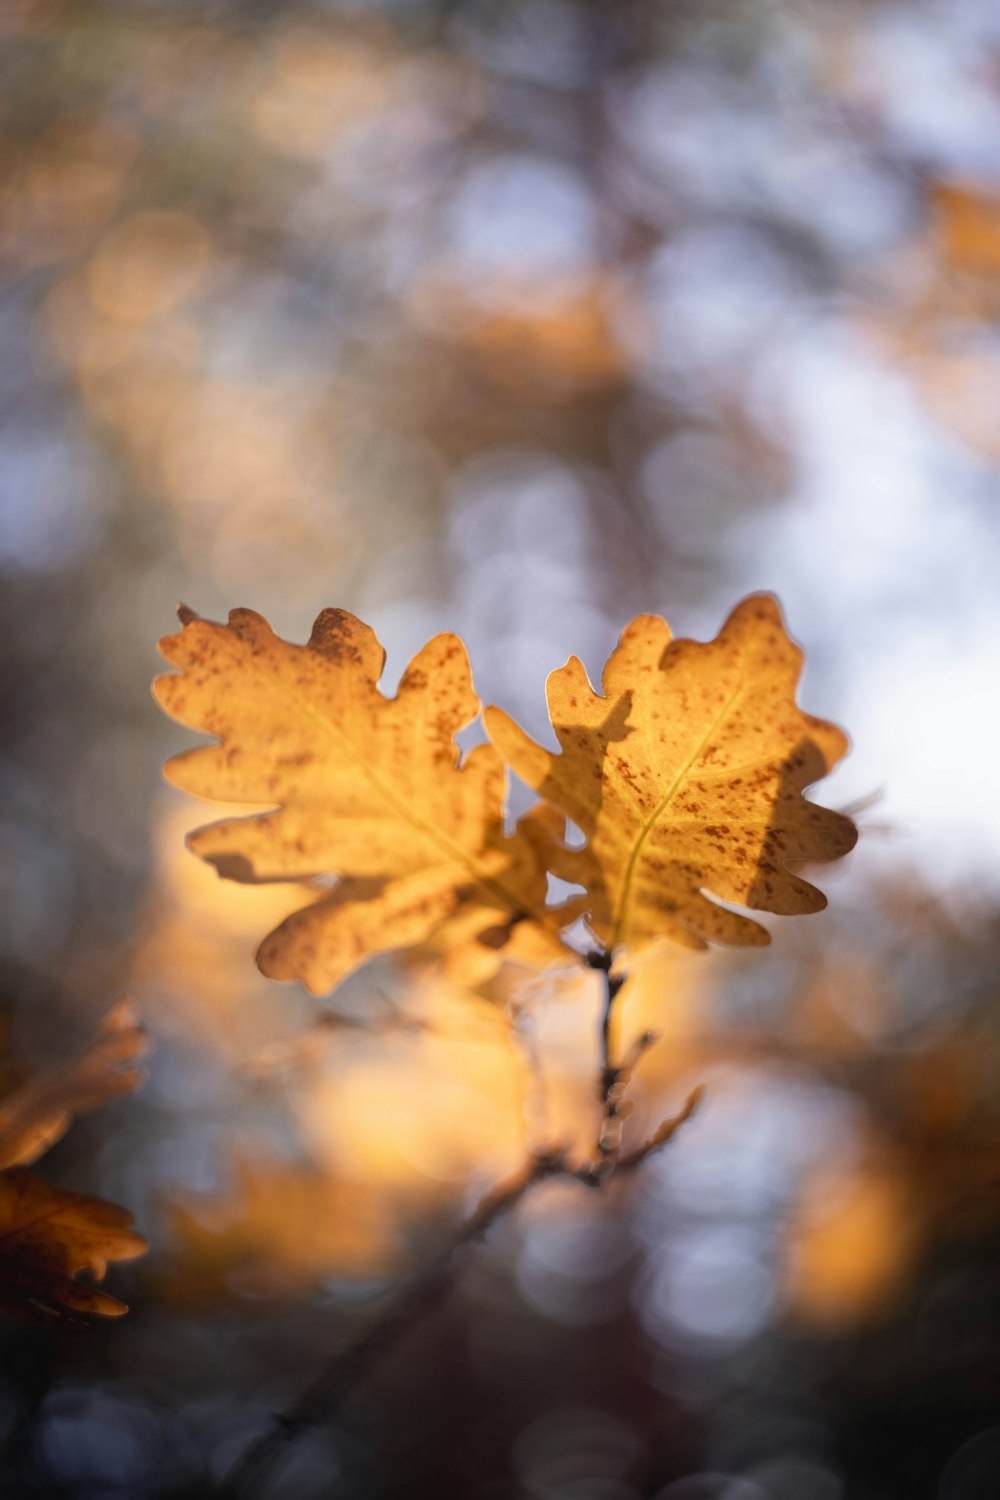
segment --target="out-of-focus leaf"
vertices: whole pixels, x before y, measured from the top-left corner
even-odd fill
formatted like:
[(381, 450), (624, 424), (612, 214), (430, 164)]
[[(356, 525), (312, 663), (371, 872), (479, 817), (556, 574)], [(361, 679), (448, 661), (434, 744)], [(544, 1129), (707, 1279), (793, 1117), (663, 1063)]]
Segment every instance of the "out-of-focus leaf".
[(477, 746), (459, 766), (455, 735), (479, 711), (465, 648), (454, 634), (437, 635), (411, 662), (393, 699), (378, 691), (385, 653), (369, 628), (344, 610), (322, 612), (305, 647), (285, 643), (256, 612), (236, 609), (225, 626), (183, 614), (183, 631), (161, 642), (162, 655), (180, 672), (158, 678), (154, 690), (163, 709), (183, 723), (217, 738), (218, 743), (176, 757), (166, 765), (168, 780), (194, 794), (229, 802), (277, 804), (276, 810), (206, 826), (190, 836), (189, 846), (227, 878), (255, 883), (336, 874), (339, 882), (329, 894), (287, 918), (261, 945), (257, 963), (271, 978), (302, 979), (314, 993), (326, 992), (373, 954), (423, 943), (446, 921), (460, 915), (467, 930), (501, 948), (512, 927), (525, 921), (545, 923), (546, 874), (529, 819), (510, 837), (503, 831), (504, 768), (492, 746)]
[(299, 1294), (332, 1275), (373, 1275), (393, 1268), (397, 1253), (388, 1201), (366, 1182), (344, 1182), (317, 1169), (275, 1161), (237, 1162), (234, 1191), (211, 1202), (174, 1205), (171, 1211), (171, 1224), (179, 1246), (179, 1272), (172, 1289), (178, 1300), (214, 1299), (238, 1293), (276, 1298)]
[(75, 1279), (76, 1272), (87, 1270), (101, 1280), (109, 1262), (133, 1258), (145, 1252), (148, 1242), (134, 1231), (132, 1217), (126, 1210), (97, 1198), (54, 1187), (19, 1167), (0, 1172), (0, 1308), (22, 1322), (56, 1321), (84, 1322), (91, 1316), (118, 1317), (127, 1311), (128, 1306), (109, 1294)]
[(0, 1309), (22, 1322), (58, 1321), (84, 1323), (92, 1316), (118, 1317), (128, 1310), (125, 1304), (109, 1294), (75, 1279), (77, 1272), (88, 1271), (101, 1280), (110, 1261), (130, 1259), (144, 1252), (148, 1242), (134, 1231), (128, 1211), (97, 1198), (50, 1185), (23, 1169), (65, 1134), (74, 1117), (134, 1088), (143, 1075), (137, 1064), (147, 1045), (133, 1003), (122, 998), (106, 1013), (94, 1042), (80, 1057), (25, 1081), (0, 1103)]
[(855, 1323), (880, 1310), (903, 1292), (912, 1273), (923, 1215), (903, 1162), (875, 1157), (847, 1167), (840, 1165), (815, 1172), (804, 1180), (788, 1224), (784, 1256), (785, 1295), (798, 1318), (814, 1325), (833, 1327)]
[(146, 1050), (146, 1037), (133, 1002), (123, 997), (105, 1014), (95, 1041), (75, 1060), (36, 1075), (0, 1101), (0, 1169), (31, 1164), (64, 1135), (76, 1115), (90, 1110), (134, 1088), (143, 1076), (138, 1063)]
[(708, 939), (736, 945), (764, 945), (770, 938), (761, 925), (710, 898), (783, 914), (819, 911), (826, 903), (821, 893), (789, 870), (788, 862), (837, 858), (853, 847), (857, 832), (849, 819), (805, 801), (801, 792), (831, 769), (848, 747), (839, 728), (801, 712), (794, 701), (802, 654), (786, 635), (776, 600), (757, 594), (738, 605), (714, 642), (672, 641), (667, 624), (655, 616), (640, 616), (626, 628), (603, 673), (603, 696), (594, 691), (578, 658), (548, 677), (548, 703), (562, 752), (555, 755), (535, 743), (499, 708), (485, 710), (490, 737), (513, 770), (582, 829), (588, 841), (582, 849), (558, 848), (552, 858), (553, 873), (586, 889), (565, 908), (565, 915), (584, 914), (609, 951), (625, 946), (633, 953), (662, 938), (701, 948)]
[(931, 200), (932, 219), (943, 256), (951, 267), (958, 270), (993, 276), (1000, 270), (1000, 198), (994, 193), (985, 193), (969, 185), (950, 181), (940, 181), (933, 184)]
[[(613, 334), (610, 312), (610, 287), (595, 279), (568, 292), (561, 279), (557, 296), (523, 308), (489, 313), (477, 319), (458, 320), (466, 340), (495, 378), (523, 389), (526, 385), (539, 400), (559, 401), (566, 391), (597, 387), (621, 379), (627, 366), (626, 352)], [(442, 292), (454, 302), (455, 288), (449, 284)]]

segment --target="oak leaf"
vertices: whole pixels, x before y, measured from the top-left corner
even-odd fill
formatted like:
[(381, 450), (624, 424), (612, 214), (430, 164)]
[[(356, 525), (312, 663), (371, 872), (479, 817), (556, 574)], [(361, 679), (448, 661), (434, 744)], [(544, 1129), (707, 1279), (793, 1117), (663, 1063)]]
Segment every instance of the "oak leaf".
[(85, 1322), (92, 1316), (117, 1317), (127, 1311), (126, 1305), (106, 1292), (75, 1279), (78, 1272), (87, 1270), (98, 1280), (104, 1276), (108, 1262), (132, 1258), (144, 1252), (148, 1242), (133, 1231), (131, 1215), (123, 1209), (95, 1197), (52, 1186), (24, 1169), (64, 1134), (76, 1114), (94, 1108), (134, 1087), (142, 1075), (136, 1063), (145, 1049), (145, 1037), (130, 1001), (122, 1000), (106, 1014), (96, 1039), (79, 1058), (27, 1080), (0, 1102), (0, 1309), (21, 1321)]
[(486, 732), (512, 769), (584, 832), (583, 848), (555, 847), (549, 865), (557, 876), (585, 888), (563, 911), (566, 919), (583, 914), (608, 951), (625, 948), (634, 953), (665, 937), (698, 949), (710, 940), (737, 945), (763, 945), (770, 940), (765, 928), (720, 901), (781, 914), (815, 912), (826, 904), (820, 892), (789, 869), (790, 862), (831, 860), (853, 848), (857, 832), (848, 818), (807, 802), (801, 792), (831, 769), (848, 747), (843, 731), (798, 709), (794, 698), (803, 656), (785, 632), (778, 604), (770, 595), (754, 595), (737, 606), (714, 641), (673, 640), (663, 619), (642, 615), (626, 627), (604, 670), (601, 695), (592, 689), (580, 660), (574, 658), (547, 679), (549, 712), (562, 751), (554, 754), (535, 743), (505, 712), (492, 706), (485, 711)]
[(264, 940), (257, 955), (261, 971), (276, 979), (302, 979), (314, 994), (328, 992), (352, 970), (377, 953), (423, 944), (445, 923), (454, 923), (466, 940), (499, 951), (522, 921), (545, 925), (546, 875), (530, 819), (508, 837), (502, 824), (506, 774), (500, 757), (489, 744), (475, 747), (460, 764), (455, 735), (479, 713), (465, 646), (452, 633), (435, 636), (410, 662), (392, 699), (378, 689), (385, 653), (370, 628), (344, 610), (327, 609), (318, 617), (307, 646), (285, 643), (254, 611), (239, 609), (222, 626), (181, 611), (182, 631), (160, 642), (161, 653), (179, 672), (156, 679), (153, 692), (167, 713), (190, 727), (216, 737), (217, 743), (176, 756), (164, 767), (168, 780), (186, 791), (219, 801), (271, 805), (272, 810), (203, 827), (189, 837), (189, 846), (227, 878), (253, 882), (337, 876), (335, 887), (289, 917)]

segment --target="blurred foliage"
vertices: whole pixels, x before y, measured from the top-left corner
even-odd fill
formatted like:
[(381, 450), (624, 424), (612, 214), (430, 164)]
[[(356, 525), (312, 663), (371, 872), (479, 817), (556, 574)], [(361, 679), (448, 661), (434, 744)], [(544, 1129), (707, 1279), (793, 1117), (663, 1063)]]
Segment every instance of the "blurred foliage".
[(92, 1196), (69, 1192), (45, 1183), (27, 1169), (67, 1132), (75, 1117), (133, 1089), (143, 1076), (137, 1062), (146, 1045), (131, 1002), (121, 1001), (107, 1011), (95, 1040), (82, 1056), (20, 1082), (2, 1099), (0, 1110), (0, 1305), (7, 1315), (25, 1323), (63, 1322), (83, 1326), (93, 1317), (119, 1317), (127, 1305), (76, 1276), (82, 1270), (101, 1281), (110, 1262), (130, 1259), (146, 1251), (146, 1240), (134, 1233), (131, 1216), (123, 1209)]
[[(254, 935), (295, 906), (295, 891), (229, 890), (181, 849), (179, 815), (156, 770), (174, 740), (147, 697), (156, 641), (181, 597), (207, 616), (251, 602), (294, 640), (329, 603), (370, 618), (389, 647), (389, 676), (443, 624), (469, 640), (480, 694), (542, 733), (541, 678), (574, 650), (595, 673), (625, 620), (649, 608), (704, 636), (741, 592), (775, 586), (813, 658), (804, 702), (851, 724), (859, 742), (844, 801), (887, 781), (886, 799), (824, 912), (759, 955), (659, 960), (631, 979), (622, 1026), (664, 1033), (637, 1073), (636, 1134), (704, 1080), (710, 1102), (668, 1153), (602, 1203), (571, 1184), (551, 1184), (469, 1258), (456, 1293), (326, 1432), (303, 1442), (269, 1484), (273, 1495), (654, 1496), (676, 1500), (985, 1500), (997, 1491), (998, 1134), (995, 729), (1000, 189), (1000, 23), (992, 0), (759, 0), (661, 6), (642, 0), (408, 0), (393, 4), (11, 0), (0, 8), (0, 497), (2, 976), (17, 1053), (43, 1064), (86, 1035), (117, 992), (134, 991), (157, 1044), (143, 1093), (79, 1122), (43, 1163), (52, 1181), (128, 1204), (152, 1241), (124, 1323), (81, 1339), (4, 1328), (4, 1494), (140, 1497), (199, 1492), (441, 1236), (533, 1137), (593, 1112), (593, 981), (533, 995), (522, 1011), (385, 963), (349, 986), (318, 1034), (313, 1003), (292, 989), (269, 995), (249, 959)], [(522, 1084), (542, 1069), (545, 1099), (525, 1121)], [(306, 1254), (308, 1203), (323, 1217)]]

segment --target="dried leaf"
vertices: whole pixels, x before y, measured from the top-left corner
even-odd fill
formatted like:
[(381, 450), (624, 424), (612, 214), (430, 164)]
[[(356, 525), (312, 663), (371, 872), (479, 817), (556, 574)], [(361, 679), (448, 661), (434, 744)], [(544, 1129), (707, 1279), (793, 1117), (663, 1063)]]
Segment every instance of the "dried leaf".
[[(499, 922), (483, 927), (490, 914), (469, 905), (438, 926), (429, 941), (410, 951), (415, 968), (437, 969), (449, 983), (483, 994), (500, 973), (511, 971), (538, 973), (555, 967), (579, 969), (579, 954), (560, 939), (557, 920)], [(555, 839), (561, 835), (565, 820), (549, 805), (538, 803), (520, 820), (517, 837), (533, 846), (539, 869), (545, 869)]]
[(143, 1075), (136, 1062), (145, 1050), (146, 1039), (131, 1001), (123, 998), (105, 1014), (95, 1041), (79, 1058), (27, 1080), (0, 1103), (0, 1309), (22, 1322), (53, 1321), (84, 1323), (91, 1316), (116, 1317), (127, 1311), (126, 1305), (107, 1293), (74, 1279), (77, 1272), (87, 1270), (100, 1280), (110, 1260), (130, 1259), (144, 1252), (148, 1242), (132, 1230), (132, 1217), (123, 1209), (99, 1199), (52, 1186), (23, 1170), (64, 1134), (75, 1116), (135, 1087)]
[(189, 846), (227, 878), (253, 882), (337, 875), (337, 887), (286, 920), (265, 939), (257, 955), (262, 971), (275, 979), (302, 979), (313, 993), (325, 993), (373, 954), (425, 942), (444, 922), (457, 916), (478, 932), (507, 934), (514, 923), (545, 920), (546, 875), (532, 837), (503, 832), (504, 768), (492, 746), (478, 746), (459, 764), (455, 736), (479, 711), (465, 648), (454, 634), (437, 635), (411, 662), (391, 700), (378, 690), (385, 654), (370, 628), (345, 611), (328, 609), (319, 616), (307, 646), (285, 643), (251, 610), (235, 610), (223, 626), (182, 613), (183, 631), (160, 642), (161, 653), (180, 672), (158, 678), (153, 689), (164, 710), (184, 724), (218, 738), (218, 743), (177, 756), (165, 766), (167, 779), (191, 793), (223, 801), (276, 805), (277, 809), (201, 828), (189, 838)]
[(89, 1316), (118, 1317), (127, 1311), (126, 1305), (105, 1292), (74, 1279), (77, 1272), (89, 1269), (98, 1280), (104, 1276), (109, 1261), (130, 1259), (145, 1252), (147, 1241), (133, 1231), (131, 1215), (121, 1208), (91, 1196), (74, 1193), (50, 1185), (19, 1167), (0, 1172), (0, 1308), (20, 1321), (85, 1321)]
[(556, 848), (550, 866), (557, 875), (586, 889), (564, 910), (567, 918), (583, 913), (608, 950), (628, 947), (633, 953), (664, 937), (697, 948), (711, 940), (738, 945), (765, 945), (770, 937), (759, 924), (710, 898), (783, 914), (819, 911), (826, 903), (821, 893), (788, 869), (789, 861), (831, 860), (849, 851), (857, 837), (851, 820), (805, 801), (802, 791), (832, 768), (848, 747), (842, 731), (799, 710), (794, 702), (802, 655), (784, 631), (779, 608), (773, 597), (755, 594), (737, 606), (714, 642), (673, 641), (664, 620), (641, 615), (626, 628), (603, 673), (603, 696), (594, 692), (577, 658), (548, 677), (549, 710), (562, 751), (555, 755), (535, 743), (501, 709), (486, 709), (489, 737), (515, 772), (582, 829), (588, 841), (582, 849)]

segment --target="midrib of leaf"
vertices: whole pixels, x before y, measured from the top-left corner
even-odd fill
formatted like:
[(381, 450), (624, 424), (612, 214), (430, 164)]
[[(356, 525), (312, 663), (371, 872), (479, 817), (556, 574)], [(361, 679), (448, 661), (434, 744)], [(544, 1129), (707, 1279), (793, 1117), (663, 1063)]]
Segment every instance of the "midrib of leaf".
[(309, 720), (338, 748), (347, 750), (352, 763), (395, 813), (417, 830), (449, 860), (467, 871), (477, 885), (500, 898), (509, 909), (516, 911), (523, 909), (521, 901), (517, 899), (498, 882), (480, 872), (466, 852), (415, 813), (404, 800), (400, 799), (367, 762), (363, 751), (330, 720), (315, 709), (309, 700), (287, 686), (278, 676), (265, 672), (258, 663), (252, 663), (252, 669)]
[(626, 868), (619, 902), (618, 913), (609, 946), (611, 950), (618, 946), (624, 926), (636, 867), (645, 844), (652, 831), (668, 809), (680, 788), (688, 777), (692, 767), (711, 740), (716, 731), (743, 691), (745, 682), (741, 674), (739, 681), (714, 718), (654, 810), (645, 820), (634, 843)]

